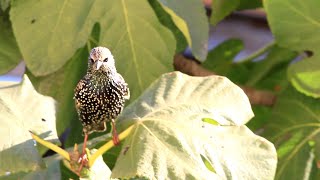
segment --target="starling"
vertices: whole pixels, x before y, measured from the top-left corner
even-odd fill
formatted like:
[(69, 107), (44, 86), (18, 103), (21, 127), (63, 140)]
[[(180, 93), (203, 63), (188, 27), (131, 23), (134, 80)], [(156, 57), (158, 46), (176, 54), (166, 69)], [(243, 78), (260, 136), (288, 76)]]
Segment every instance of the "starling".
[(87, 74), (80, 80), (75, 89), (75, 96), (74, 94), (75, 104), (79, 118), (83, 126), (83, 131), (85, 138), (84, 137), (83, 153), (84, 155), (88, 135), (93, 132), (104, 131), (106, 130), (106, 122), (112, 122), (112, 129), (113, 141), (116, 146), (120, 142), (115, 127), (115, 120), (122, 110), (124, 106), (125, 100), (128, 100), (130, 96), (129, 88), (121, 75), (116, 70), (115, 61), (109, 49), (102, 47), (94, 47), (91, 51), (89, 56)]

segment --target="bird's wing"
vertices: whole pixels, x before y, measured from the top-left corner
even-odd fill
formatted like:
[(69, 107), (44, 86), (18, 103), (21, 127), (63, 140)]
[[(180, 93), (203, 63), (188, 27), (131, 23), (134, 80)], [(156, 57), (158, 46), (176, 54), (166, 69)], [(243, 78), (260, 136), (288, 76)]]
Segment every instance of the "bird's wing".
[(78, 112), (79, 108), (80, 110), (81, 104), (79, 100), (81, 98), (81, 94), (80, 93), (82, 89), (83, 91), (83, 87), (84, 89), (86, 85), (85, 82), (87, 82), (83, 79), (81, 79), (78, 83), (75, 89), (74, 90), (75, 94), (74, 92), (74, 97), (73, 97), (75, 100), (75, 106)]
[(121, 74), (117, 73), (116, 83), (117, 82), (118, 84), (122, 84), (121, 85), (124, 90), (124, 94), (123, 94), (125, 99), (127, 100), (130, 99), (130, 91), (128, 87), (128, 85), (125, 81)]
[(130, 99), (130, 91), (128, 87), (127, 86), (126, 84), (126, 93), (124, 97), (127, 101), (128, 100)]

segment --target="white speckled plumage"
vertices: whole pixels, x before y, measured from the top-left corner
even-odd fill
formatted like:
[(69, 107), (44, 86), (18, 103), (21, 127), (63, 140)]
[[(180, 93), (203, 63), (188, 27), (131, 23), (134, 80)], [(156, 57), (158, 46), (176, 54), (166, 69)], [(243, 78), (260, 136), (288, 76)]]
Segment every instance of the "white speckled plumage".
[(122, 110), (125, 102), (130, 96), (129, 88), (121, 75), (116, 70), (114, 58), (109, 49), (102, 47), (96, 47), (91, 50), (88, 62), (88, 68), (87, 73), (79, 82), (75, 90), (75, 102), (80, 121), (82, 122), (84, 133), (89, 134), (96, 131), (106, 131), (106, 125), (104, 123), (115, 120)]

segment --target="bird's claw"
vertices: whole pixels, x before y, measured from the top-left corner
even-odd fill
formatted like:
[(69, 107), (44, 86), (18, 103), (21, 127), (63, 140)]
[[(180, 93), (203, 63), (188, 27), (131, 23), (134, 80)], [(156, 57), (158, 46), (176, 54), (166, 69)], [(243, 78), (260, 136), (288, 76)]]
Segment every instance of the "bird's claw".
[(119, 145), (120, 144), (120, 140), (117, 133), (114, 133), (112, 138), (113, 140), (114, 145)]
[(78, 162), (79, 164), (83, 162), (83, 161), (87, 161), (87, 156), (85, 152), (84, 154), (83, 154), (79, 157)]
[(112, 137), (114, 145), (119, 145), (120, 144), (120, 140), (117, 132), (116, 129), (115, 122), (113, 118), (111, 122), (112, 128)]
[(84, 166), (88, 166), (88, 161), (87, 154), (86, 153), (82, 153), (79, 158), (78, 160), (78, 164), (80, 164), (78, 171), (80, 175), (80, 173), (81, 171)]

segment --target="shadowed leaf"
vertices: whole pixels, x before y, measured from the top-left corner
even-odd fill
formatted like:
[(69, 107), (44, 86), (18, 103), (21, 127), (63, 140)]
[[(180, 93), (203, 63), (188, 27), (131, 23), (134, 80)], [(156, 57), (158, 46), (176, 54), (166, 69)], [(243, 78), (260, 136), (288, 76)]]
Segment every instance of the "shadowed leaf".
[(2, 74), (6, 73), (11, 70), (18, 65), (18, 64), (22, 59), (22, 57), (17, 46), (16, 40), (15, 40), (9, 20), (1, 16), (0, 17), (0, 74)]
[(295, 0), (267, 0), (263, 2), (266, 11), (269, 24), (278, 44), (293, 50), (301, 51), (308, 50), (313, 52), (314, 56), (310, 58), (300, 61), (291, 65), (288, 70), (288, 77), (289, 79), (297, 90), (305, 94), (316, 98), (320, 97), (320, 85), (317, 81), (320, 77), (320, 57), (319, 55), (320, 37), (318, 29), (320, 28), (320, 11), (317, 9), (320, 5), (320, 1), (314, 0), (305, 1)]
[[(315, 169), (316, 164), (313, 160), (309, 161), (310, 155), (320, 151), (317, 140), (320, 136), (320, 110), (319, 101), (310, 97), (308, 97), (298, 92), (290, 85), (286, 90), (282, 92), (277, 101), (272, 112), (272, 116), (268, 119), (268, 123), (265, 129), (264, 135), (273, 142), (277, 148), (279, 160), (276, 179), (302, 179), (311, 176), (313, 171), (307, 171), (308, 166)], [(311, 147), (308, 142), (315, 141), (316, 145)], [(295, 168), (295, 172), (291, 170)]]

